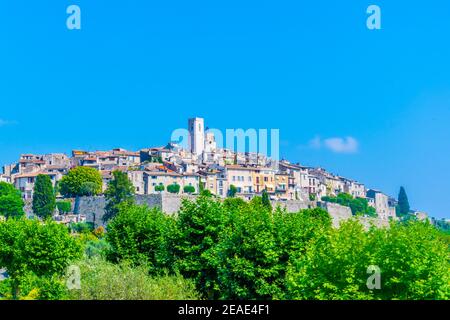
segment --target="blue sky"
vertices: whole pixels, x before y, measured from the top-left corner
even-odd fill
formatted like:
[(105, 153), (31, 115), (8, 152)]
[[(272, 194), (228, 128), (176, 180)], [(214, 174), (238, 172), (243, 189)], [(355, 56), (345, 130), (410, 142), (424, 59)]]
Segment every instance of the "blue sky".
[[(211, 128), (280, 128), (281, 156), (307, 165), (322, 166), (335, 173), (356, 179), (396, 197), (400, 184), (405, 186), (412, 206), (438, 217), (449, 217), (450, 149), (450, 2), (446, 0), (412, 1), (322, 1), (263, 1), (210, 1), (155, 1), (53, 0), (27, 1), (16, 0), (0, 2), (0, 164), (14, 162), (21, 153), (68, 152), (77, 148), (93, 150), (120, 147), (132, 149), (164, 144), (174, 129), (186, 126), (188, 116), (202, 116)], [(371, 4), (380, 5), (382, 12), (382, 30), (371, 31), (366, 28), (366, 8)], [(66, 8), (73, 3), (79, 5), (82, 12), (82, 30), (71, 31), (66, 28)]]

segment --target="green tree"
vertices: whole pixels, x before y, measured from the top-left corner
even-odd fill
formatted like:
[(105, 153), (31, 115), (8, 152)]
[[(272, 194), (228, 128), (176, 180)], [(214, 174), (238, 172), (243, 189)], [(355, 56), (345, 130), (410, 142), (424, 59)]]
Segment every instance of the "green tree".
[(264, 206), (270, 210), (272, 210), (272, 206), (271, 202), (269, 198), (269, 196), (266, 190), (264, 189), (262, 193), (262, 202), (263, 206)]
[(410, 210), (410, 207), (408, 198), (405, 190), (403, 186), (401, 186), (400, 189), (398, 196), (398, 204), (397, 215), (399, 216), (403, 216), (409, 214)]
[(5, 182), (0, 182), (0, 215), (1, 215), (7, 218), (13, 217), (13, 218), (17, 217), (21, 217), (25, 215), (23, 208), (24, 207), (24, 203), (20, 193), (17, 189), (15, 189), (13, 185)]
[(362, 299), (371, 299), (371, 294), (366, 285), (367, 276), (366, 272), (367, 268), (373, 261), (371, 257), (373, 251), (362, 226), (356, 221), (351, 220), (342, 223), (339, 229), (331, 228), (317, 237), (306, 250), (304, 255), (300, 256), (289, 265), (287, 276), (287, 298), (294, 299), (345, 300)]
[(71, 212), (72, 208), (72, 205), (70, 201), (59, 201), (57, 202), (56, 203), (56, 207), (58, 208), (59, 212), (64, 214), (67, 213)]
[(143, 264), (147, 265), (151, 274), (161, 273), (165, 269), (171, 270), (173, 263), (173, 257), (172, 250), (174, 245), (172, 242), (175, 232), (175, 222), (174, 218), (161, 212), (159, 209), (150, 209), (145, 206), (130, 205), (132, 206), (121, 207), (119, 212), (113, 220), (108, 224), (106, 238), (110, 245), (110, 249), (108, 255), (109, 260), (115, 262), (126, 260), (130, 261), (134, 265), (139, 265)]
[[(32, 279), (40, 279), (44, 284), (50, 282), (58, 288), (60, 284), (53, 282), (64, 275), (66, 268), (72, 260), (80, 258), (81, 254), (81, 247), (77, 240), (70, 236), (67, 227), (52, 221), (46, 221), (44, 224), (37, 220), (21, 219), (10, 219), (4, 222), (0, 222), (0, 268), (6, 268), (10, 277), (12, 298), (17, 299), (30, 293), (23, 291), (24, 285)], [(46, 299), (46, 292), (41, 288), (35, 288), (40, 289), (39, 298)]]
[(373, 237), (377, 239), (375, 245), (372, 249), (374, 253), (374, 264), (380, 267), (382, 274), (382, 283), (381, 290), (375, 290), (375, 294), (378, 299), (423, 300), (450, 300), (449, 247), (439, 232), (427, 221), (423, 222), (412, 220), (406, 223), (391, 223), (390, 229), (373, 229)]
[(167, 185), (167, 190), (169, 193), (178, 194), (180, 191), (180, 185), (176, 183), (174, 183), (172, 184), (168, 186)]
[(155, 191), (159, 192), (163, 192), (165, 190), (165, 186), (163, 185), (159, 185), (155, 186)]
[(237, 187), (233, 185), (230, 185), (229, 188), (228, 193), (228, 197), (232, 198), (235, 197), (235, 196), (237, 192)]
[(116, 216), (119, 211), (119, 206), (128, 206), (134, 204), (134, 195), (135, 189), (128, 176), (125, 172), (117, 171), (113, 171), (113, 179), (109, 183), (106, 191), (105, 192), (105, 198), (107, 202), (105, 209), (105, 214), (103, 218), (105, 222), (111, 219)]
[(96, 195), (101, 193), (102, 189), (102, 178), (100, 174), (97, 169), (81, 166), (69, 170), (68, 174), (63, 177), (60, 183), (60, 191), (63, 196), (68, 197), (72, 197), (92, 195)]
[(183, 200), (181, 209), (178, 214), (177, 225), (178, 236), (175, 242), (176, 254), (177, 258), (176, 263), (176, 269), (180, 271), (182, 275), (193, 280), (197, 289), (204, 297), (213, 298), (218, 298), (218, 278), (217, 269), (218, 257), (216, 253), (216, 246), (219, 240), (221, 234), (229, 220), (223, 208), (223, 204), (219, 201), (207, 196), (199, 196), (195, 201)]
[(55, 195), (51, 179), (48, 175), (43, 175), (41, 174), (37, 176), (34, 187), (32, 207), (34, 214), (43, 219), (51, 217), (56, 207), (56, 202)]
[(192, 186), (187, 185), (189, 186), (184, 186), (183, 191), (185, 193), (191, 194), (195, 193), (195, 188), (196, 187)]

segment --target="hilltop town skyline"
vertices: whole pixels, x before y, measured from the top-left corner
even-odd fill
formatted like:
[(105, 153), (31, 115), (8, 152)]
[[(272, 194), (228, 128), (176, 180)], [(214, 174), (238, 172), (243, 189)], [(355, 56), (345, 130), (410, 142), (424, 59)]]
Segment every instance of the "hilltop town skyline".
[(450, 177), (450, 129), (447, 122), (450, 117), (449, 43), (445, 41), (450, 25), (447, 14), (450, 10), (450, 3), (442, 1), (439, 5), (428, 6), (418, 1), (411, 1), (406, 15), (404, 5), (394, 2), (382, 3), (382, 30), (367, 30), (367, 6), (348, 2), (324, 3), (320, 1), (306, 5), (290, 0), (282, 5), (252, 1), (245, 3), (232, 0), (222, 3), (202, 3), (198, 5), (177, 1), (171, 5), (163, 3), (113, 3), (106, 6), (97, 1), (81, 4), (83, 20), (81, 30), (67, 30), (65, 6), (52, 3), (8, 3), (3, 12), (0, 35), (3, 39), (0, 105), (0, 160), (2, 164), (16, 161), (21, 153), (69, 152), (73, 149), (108, 150), (118, 147), (133, 150), (166, 144), (172, 129), (185, 127), (185, 119), (197, 114), (207, 119), (210, 126), (223, 130), (227, 128), (279, 128), (281, 156), (295, 163), (322, 167), (337, 174), (354, 178), (395, 197), (401, 184), (406, 187), (412, 206), (438, 217), (448, 217), (450, 208), (446, 202)]
[[(182, 187), (193, 186), (196, 194), (202, 189), (207, 189), (216, 195), (223, 198), (228, 196), (231, 186), (236, 187), (237, 193), (244, 198), (250, 199), (266, 190), (272, 199), (277, 201), (298, 200), (306, 202), (313, 200), (320, 200), (324, 197), (333, 197), (345, 192), (356, 198), (369, 199), (369, 205), (373, 206), (381, 219), (395, 218), (396, 197), (350, 177), (330, 172), (325, 168), (292, 162), (278, 155), (273, 156), (273, 146), (265, 148), (272, 156), (259, 152), (249, 152), (249, 142), (246, 135), (236, 138), (245, 144), (245, 150), (229, 149), (225, 147), (225, 141), (219, 142), (217, 135), (222, 133), (209, 130), (204, 118), (190, 118), (185, 130), (187, 135), (182, 145), (172, 141), (162, 146), (154, 146), (132, 151), (120, 148), (109, 150), (72, 150), (69, 156), (64, 153), (53, 152), (45, 154), (22, 153), (18, 161), (3, 166), (3, 172), (0, 176), (1, 181), (13, 183), (21, 192), (24, 200), (31, 200), (33, 196), (34, 180), (39, 174), (49, 175), (55, 185), (72, 168), (79, 166), (93, 167), (101, 172), (104, 191), (112, 177), (112, 171), (119, 170), (127, 173), (135, 188), (137, 194), (151, 194), (160, 192), (155, 186), (167, 186), (174, 183)], [(411, 212), (423, 215), (423, 210), (413, 207)]]

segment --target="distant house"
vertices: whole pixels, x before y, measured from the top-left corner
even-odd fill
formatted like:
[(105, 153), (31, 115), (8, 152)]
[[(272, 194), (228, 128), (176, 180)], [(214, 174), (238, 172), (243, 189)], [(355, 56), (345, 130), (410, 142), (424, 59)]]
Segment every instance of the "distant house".
[(389, 207), (389, 197), (378, 190), (370, 189), (367, 192), (367, 198), (370, 206), (374, 207), (377, 213), (379, 218), (386, 220), (391, 219), (395, 219), (396, 217), (395, 207)]

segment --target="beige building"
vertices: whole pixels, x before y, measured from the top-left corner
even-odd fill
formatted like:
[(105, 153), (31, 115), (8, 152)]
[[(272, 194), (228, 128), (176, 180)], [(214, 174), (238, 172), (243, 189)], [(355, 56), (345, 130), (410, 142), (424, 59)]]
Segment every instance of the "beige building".
[(374, 207), (376, 211), (379, 218), (384, 220), (395, 219), (396, 217), (395, 208), (389, 206), (389, 197), (378, 190), (371, 189), (367, 191), (367, 198), (370, 206)]
[(14, 184), (15, 188), (21, 192), (23, 198), (27, 200), (32, 199), (33, 195), (34, 187), (37, 176), (41, 174), (47, 175), (50, 177), (53, 187), (55, 186), (56, 182), (62, 178), (62, 175), (58, 173), (40, 172), (35, 172), (31, 173), (26, 173), (20, 174), (15, 176), (14, 180)]
[(237, 189), (237, 193), (242, 196), (247, 197), (251, 196), (254, 192), (254, 182), (253, 180), (254, 176), (254, 172), (258, 169), (251, 167), (247, 167), (236, 165), (228, 165), (225, 167), (227, 182), (228, 186), (234, 185)]

